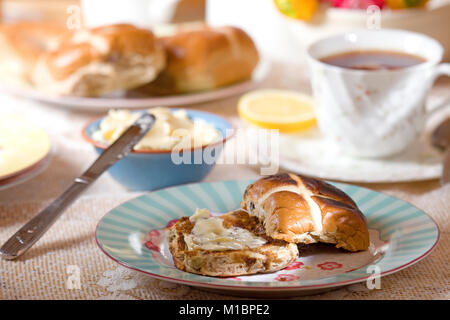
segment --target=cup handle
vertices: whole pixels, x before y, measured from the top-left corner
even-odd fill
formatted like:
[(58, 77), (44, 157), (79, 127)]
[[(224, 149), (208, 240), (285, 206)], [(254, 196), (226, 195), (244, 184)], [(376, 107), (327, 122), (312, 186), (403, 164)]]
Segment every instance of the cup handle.
[[(439, 76), (444, 75), (450, 77), (450, 63), (443, 63), (441, 64), (440, 64), (436, 67), (435, 72), (433, 76), (432, 82), (434, 82)], [(442, 109), (450, 103), (450, 96), (448, 96), (443, 101), (436, 105), (431, 107), (427, 107), (428, 116), (429, 116)]]

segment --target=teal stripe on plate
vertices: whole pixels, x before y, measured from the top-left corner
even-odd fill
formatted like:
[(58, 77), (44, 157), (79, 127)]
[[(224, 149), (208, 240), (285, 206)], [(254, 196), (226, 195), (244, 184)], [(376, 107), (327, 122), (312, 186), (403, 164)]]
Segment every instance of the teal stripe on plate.
[(158, 268), (159, 266), (160, 265), (151, 261), (146, 262), (142, 261), (141, 261), (136, 265), (139, 267), (154, 268)]
[(132, 230), (136, 229), (135, 228), (127, 226), (125, 226), (121, 223), (117, 222), (111, 219), (115, 216), (112, 215), (110, 216), (105, 217), (102, 219), (102, 223), (111, 230), (115, 230), (118, 232), (122, 232), (122, 233), (126, 232), (127, 234)]
[(182, 189), (188, 196), (195, 200), (198, 205), (198, 208), (211, 208), (209, 209), (216, 207), (216, 206), (213, 200), (197, 185), (187, 185), (182, 188)]
[(159, 203), (158, 204), (162, 207), (163, 207), (167, 208), (167, 212), (171, 217), (172, 219), (177, 218), (181, 216), (185, 216), (186, 214), (186, 209), (184, 209), (176, 204), (170, 200), (161, 195), (162, 190), (156, 192), (154, 192), (149, 195), (149, 198), (151, 198), (153, 202)]
[(243, 195), (248, 185), (249, 185), (255, 182), (256, 180), (254, 179), (250, 179), (252, 180), (242, 180), (236, 181), (239, 188), (239, 191), (241, 195)]
[(372, 191), (371, 191), (357, 201), (358, 205), (361, 211), (361, 207), (365, 205), (365, 204), (370, 202), (370, 201), (374, 199), (376, 194)]
[(388, 226), (393, 225), (399, 224), (401, 222), (408, 221), (412, 221), (412, 219), (416, 219), (417, 218), (422, 219), (423, 217), (422, 213), (418, 210), (415, 208), (411, 208), (411, 210), (406, 210), (393, 216), (388, 219), (381, 221), (378, 225), (379, 228), (383, 229)]
[[(406, 233), (405, 237), (407, 237), (407, 238), (419, 235), (430, 233), (432, 232), (436, 234), (436, 237), (438, 233), (438, 229), (437, 228), (433, 226), (434, 227), (423, 229), (411, 230), (411, 232)], [(427, 225), (423, 227), (427, 227), (430, 225)]]
[[(111, 250), (117, 250), (126, 251), (130, 250), (128, 254), (131, 255), (132, 253), (132, 251), (130, 249), (130, 248), (129, 244), (121, 242), (123, 243), (119, 244), (117, 241), (113, 240), (110, 240), (103, 237), (101, 237), (102, 242), (104, 246), (107, 246), (111, 248)], [(123, 252), (120, 253), (123, 254)]]
[(363, 276), (370, 275), (370, 273), (367, 273), (366, 269), (368, 268), (364, 267), (361, 269), (355, 270), (351, 272), (347, 272), (347, 274), (351, 274), (352, 276), (359, 275), (361, 277)]
[(406, 221), (410, 219), (418, 218), (420, 216), (416, 213), (412, 213), (410, 214), (402, 217), (386, 223), (386, 225), (379, 226), (379, 227), (381, 230), (380, 234), (383, 235), (391, 234), (390, 233), (390, 231), (387, 231), (383, 230), (383, 227), (387, 225), (395, 225), (402, 222)]
[(135, 267), (139, 269), (141, 269), (148, 272), (152, 272), (153, 273), (159, 269), (159, 267), (155, 265), (148, 265), (136, 264)]
[(372, 221), (372, 225), (377, 226), (383, 227), (389, 225), (391, 221), (395, 221), (397, 219), (402, 219), (400, 218), (411, 214), (415, 214), (415, 216), (420, 216), (417, 214), (418, 210), (414, 207), (409, 206), (399, 210), (394, 211), (396, 212), (391, 212), (390, 215), (383, 217), (383, 219), (380, 219), (376, 222)]
[(122, 227), (119, 227), (114, 224), (110, 224), (107, 217), (106, 217), (102, 219), (102, 224), (103, 225), (99, 226), (99, 230), (105, 230), (112, 233), (119, 233), (124, 236), (128, 236), (128, 235), (130, 232), (130, 230)]
[(365, 202), (363, 199), (364, 199), (367, 197), (372, 197), (372, 191), (367, 189), (361, 188), (356, 191), (356, 192), (352, 194), (351, 198), (359, 205)]
[(395, 267), (399, 266), (397, 265), (399, 264), (403, 264), (407, 263), (412, 260), (416, 259), (419, 255), (418, 253), (404, 252), (396, 252), (395, 255), (393, 255), (388, 258), (385, 259), (390, 261), (387, 261)]
[(182, 216), (188, 216), (193, 214), (195, 210), (189, 206), (187, 204), (176, 197), (171, 193), (167, 190), (159, 190), (158, 195), (165, 199), (167, 202), (171, 202), (176, 206), (178, 207)]
[(382, 219), (387, 216), (391, 215), (393, 211), (398, 210), (398, 208), (404, 207), (405, 208), (409, 207), (409, 204), (404, 203), (400, 201), (397, 199), (389, 197), (384, 200), (380, 202), (376, 205), (371, 207), (372, 208), (367, 209), (367, 213), (370, 219), (370, 222), (376, 223), (377, 221)]
[(219, 196), (219, 200), (220, 206), (224, 209), (221, 209), (221, 212), (227, 212), (229, 207), (227, 204), (235, 202), (233, 201), (232, 195), (228, 192), (227, 188), (222, 184), (224, 183), (213, 183), (209, 186), (214, 190), (215, 194), (216, 192)]
[[(231, 195), (234, 201), (235, 201), (235, 205), (239, 205), (239, 204), (243, 197), (242, 192), (241, 194), (239, 186), (236, 181), (225, 181), (224, 184), (227, 189)], [(229, 210), (236, 209), (234, 208), (230, 208)]]
[(360, 188), (356, 186), (347, 184), (330, 182), (330, 184), (340, 189), (344, 192), (351, 197), (357, 192)]
[[(423, 237), (424, 235), (431, 236), (427, 234), (433, 233), (433, 236), (437, 236), (438, 233), (438, 229), (434, 227), (430, 227), (432, 228), (421, 229), (423, 228), (412, 230), (407, 230), (411, 232), (409, 232), (405, 233), (402, 237), (402, 239), (408, 240), (411, 239)], [(428, 227), (428, 225), (424, 226), (427, 227)]]
[(111, 246), (105, 243), (102, 243), (102, 245), (103, 249), (107, 250), (114, 256), (119, 256), (128, 260), (132, 260), (134, 262), (139, 261), (140, 257), (140, 255), (138, 255), (132, 250), (128, 248), (129, 249), (118, 248), (114, 246)]
[(436, 237), (436, 235), (430, 235), (432, 236), (427, 236), (420, 238), (416, 238), (405, 240), (401, 240), (396, 243), (403, 245), (406, 244), (416, 243), (419, 244), (423, 242), (432, 243), (433, 241)]
[(148, 249), (148, 248), (144, 246), (145, 251), (144, 249), (142, 252), (141, 258), (142, 257), (144, 259), (148, 259), (153, 260), (152, 253), (152, 251)]
[[(139, 211), (137, 204), (137, 202), (134, 202), (136, 208), (131, 208), (131, 206), (127, 208), (123, 207), (118, 208), (119, 211), (123, 210), (126, 211), (126, 219), (130, 221), (135, 229), (137, 228), (140, 229), (149, 225), (163, 225), (166, 220), (162, 219), (157, 219), (157, 215), (151, 212), (147, 211)], [(112, 217), (114, 217), (118, 221), (120, 221), (120, 217), (116, 215)]]
[(144, 219), (141, 218), (136, 216), (134, 212), (130, 213), (129, 209), (125, 209), (124, 207), (116, 208), (117, 212), (123, 213), (120, 215), (112, 215), (108, 217), (108, 220), (111, 220), (118, 224), (122, 226), (125, 226), (130, 229), (140, 229), (144, 224), (144, 226), (149, 224), (149, 220), (147, 217)]
[(152, 199), (151, 194), (146, 197), (142, 197), (137, 199), (137, 201), (133, 201), (133, 203), (128, 202), (123, 205), (128, 208), (135, 211), (140, 212), (153, 218), (158, 221), (158, 222), (162, 227), (167, 223), (167, 219), (171, 220), (179, 217), (175, 214), (168, 208), (158, 203)]
[(114, 237), (107, 236), (99, 232), (98, 237), (102, 239), (102, 241), (106, 241), (110, 243), (113, 242), (118, 244), (120, 243), (124, 244), (125, 242), (128, 247), (127, 239)]
[(185, 194), (185, 193), (180, 190), (180, 188), (171, 188), (167, 190), (168, 192), (168, 194), (172, 195), (178, 199), (180, 201), (184, 202), (187, 207), (190, 211), (189, 210), (190, 214), (194, 213), (198, 206), (194, 199), (192, 199)]
[(155, 206), (152, 205), (156, 202), (146, 200), (146, 197), (139, 197), (132, 202), (135, 207), (134, 215), (143, 219), (147, 219), (149, 224), (150, 223), (153, 225), (160, 225), (165, 226), (167, 222), (175, 218), (166, 212)]
[(125, 231), (119, 231), (114, 229), (108, 228), (102, 220), (101, 224), (99, 224), (97, 231), (97, 235), (100, 234), (108, 234), (116, 236), (117, 238), (126, 239), (130, 233), (129, 231), (123, 232)]
[(372, 198), (364, 203), (358, 206), (361, 211), (365, 214), (371, 212), (371, 208), (377, 205), (381, 202), (385, 200), (386, 196), (382, 194), (375, 194), (375, 196), (374, 197), (372, 193)]
[[(406, 235), (416, 233), (421, 230), (425, 228), (428, 228), (433, 225), (428, 218), (422, 215), (421, 217), (416, 217), (413, 221), (400, 225), (402, 229), (403, 231)], [(387, 226), (382, 230), (387, 234), (391, 234), (393, 230), (398, 229), (399, 225), (398, 225), (392, 224), (394, 225)]]
[(223, 212), (223, 213), (227, 212), (227, 207), (225, 203), (222, 199), (222, 196), (215, 190), (213, 186), (218, 184), (213, 184), (209, 185), (205, 184), (201, 184), (199, 185), (203, 190), (204, 192), (208, 194), (211, 199), (216, 202), (216, 207), (214, 211), (212, 212)]
[(412, 250), (420, 250), (420, 248), (424, 248), (429, 247), (433, 244), (433, 242), (427, 241), (425, 242), (419, 242), (415, 243), (412, 245), (407, 243), (405, 244), (397, 244), (394, 248), (398, 250), (400, 249), (401, 251)]

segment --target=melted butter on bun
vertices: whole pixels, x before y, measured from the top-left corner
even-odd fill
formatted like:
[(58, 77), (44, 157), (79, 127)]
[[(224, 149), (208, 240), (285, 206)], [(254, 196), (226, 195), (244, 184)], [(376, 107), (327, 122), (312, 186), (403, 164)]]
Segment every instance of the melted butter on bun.
[(190, 220), (195, 223), (191, 233), (184, 236), (184, 240), (189, 250), (205, 250), (214, 251), (239, 250), (258, 247), (264, 245), (267, 241), (263, 238), (257, 236), (251, 232), (245, 229), (237, 227), (225, 228), (223, 224), (223, 219), (216, 217), (211, 217), (208, 209), (197, 209), (194, 215), (190, 217)]

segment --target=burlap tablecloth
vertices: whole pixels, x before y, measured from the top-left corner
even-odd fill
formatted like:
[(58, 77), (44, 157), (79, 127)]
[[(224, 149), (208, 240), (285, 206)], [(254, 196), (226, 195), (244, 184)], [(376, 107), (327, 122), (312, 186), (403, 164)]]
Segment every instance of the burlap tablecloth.
[[(153, 279), (147, 276), (120, 266), (105, 256), (97, 247), (94, 237), (94, 230), (99, 219), (110, 209), (140, 194), (128, 192), (106, 173), (80, 198), (76, 201), (48, 232), (26, 255), (15, 261), (0, 260), (0, 299), (230, 299), (235, 297), (207, 292), (186, 286)], [(82, 172), (96, 156), (92, 148), (80, 138), (81, 125), (96, 114), (70, 111), (65, 109), (0, 95), (1, 110), (21, 112), (40, 123), (50, 134), (55, 148), (50, 166), (40, 175), (25, 183), (0, 192), (0, 243), (2, 243), (30, 218), (57, 196), (68, 186), (73, 178)], [(368, 290), (364, 284), (357, 284), (319, 295), (298, 298), (301, 299), (450, 299), (449, 236), (450, 188), (444, 189), (435, 181), (388, 184), (369, 184), (365, 186), (403, 199), (422, 209), (436, 220), (441, 230), (441, 240), (433, 252), (424, 260), (402, 271), (382, 278), (380, 290)], [(269, 75), (263, 86), (268, 87), (300, 89), (309, 92), (309, 83), (306, 75), (298, 71), (301, 67), (286, 66), (274, 63)], [(247, 165), (233, 166), (222, 165), (215, 168), (205, 181), (258, 178), (258, 171)], [(239, 126), (239, 120), (236, 115), (236, 97), (210, 103), (199, 104), (192, 107), (228, 116)], [(72, 265), (79, 270), (81, 288), (71, 288), (67, 281), (74, 271)], [(449, 90), (450, 82), (444, 81), (434, 89), (433, 97), (442, 98)]]

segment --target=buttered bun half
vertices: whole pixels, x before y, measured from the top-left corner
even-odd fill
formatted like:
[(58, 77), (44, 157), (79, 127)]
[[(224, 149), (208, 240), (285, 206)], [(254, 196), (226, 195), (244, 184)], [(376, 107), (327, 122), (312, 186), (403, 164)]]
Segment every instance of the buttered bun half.
[(325, 182), (315, 179), (289, 173), (284, 173), (265, 177), (248, 186), (244, 194), (241, 207), (248, 211), (250, 215), (257, 217), (263, 223), (267, 235), (275, 239), (283, 240), (292, 243), (300, 243), (307, 244), (321, 242), (334, 244), (338, 247), (351, 251), (367, 250), (369, 246), (369, 233), (365, 218), (353, 200), (344, 192)]
[(69, 32), (65, 27), (49, 23), (39, 22), (30, 22), (25, 21), (21, 22), (0, 24), (0, 77), (4, 78), (10, 83), (16, 82), (22, 84), (30, 83), (31, 73), (38, 58), (42, 53), (56, 48), (61, 38), (67, 35)]
[(212, 27), (204, 25), (181, 28), (175, 35), (160, 37), (167, 54), (167, 65), (156, 80), (138, 90), (148, 95), (160, 95), (192, 92), (209, 90), (239, 82), (250, 78), (259, 60), (259, 55), (253, 40), (242, 30), (235, 27)]
[(163, 48), (151, 31), (126, 24), (118, 24), (90, 29), (80, 29), (62, 40), (57, 48), (40, 56), (34, 70), (32, 80), (37, 89), (58, 95), (89, 96), (100, 96), (118, 90), (124, 90), (136, 87), (151, 81), (155, 78), (165, 65), (165, 53)]
[(170, 249), (175, 266), (180, 270), (202, 275), (218, 277), (225, 277), (274, 272), (285, 268), (298, 258), (298, 250), (297, 245), (267, 237), (261, 224), (256, 217), (249, 216), (245, 211), (240, 210), (215, 217), (195, 215), (191, 217), (183, 217), (172, 226), (166, 230)]

